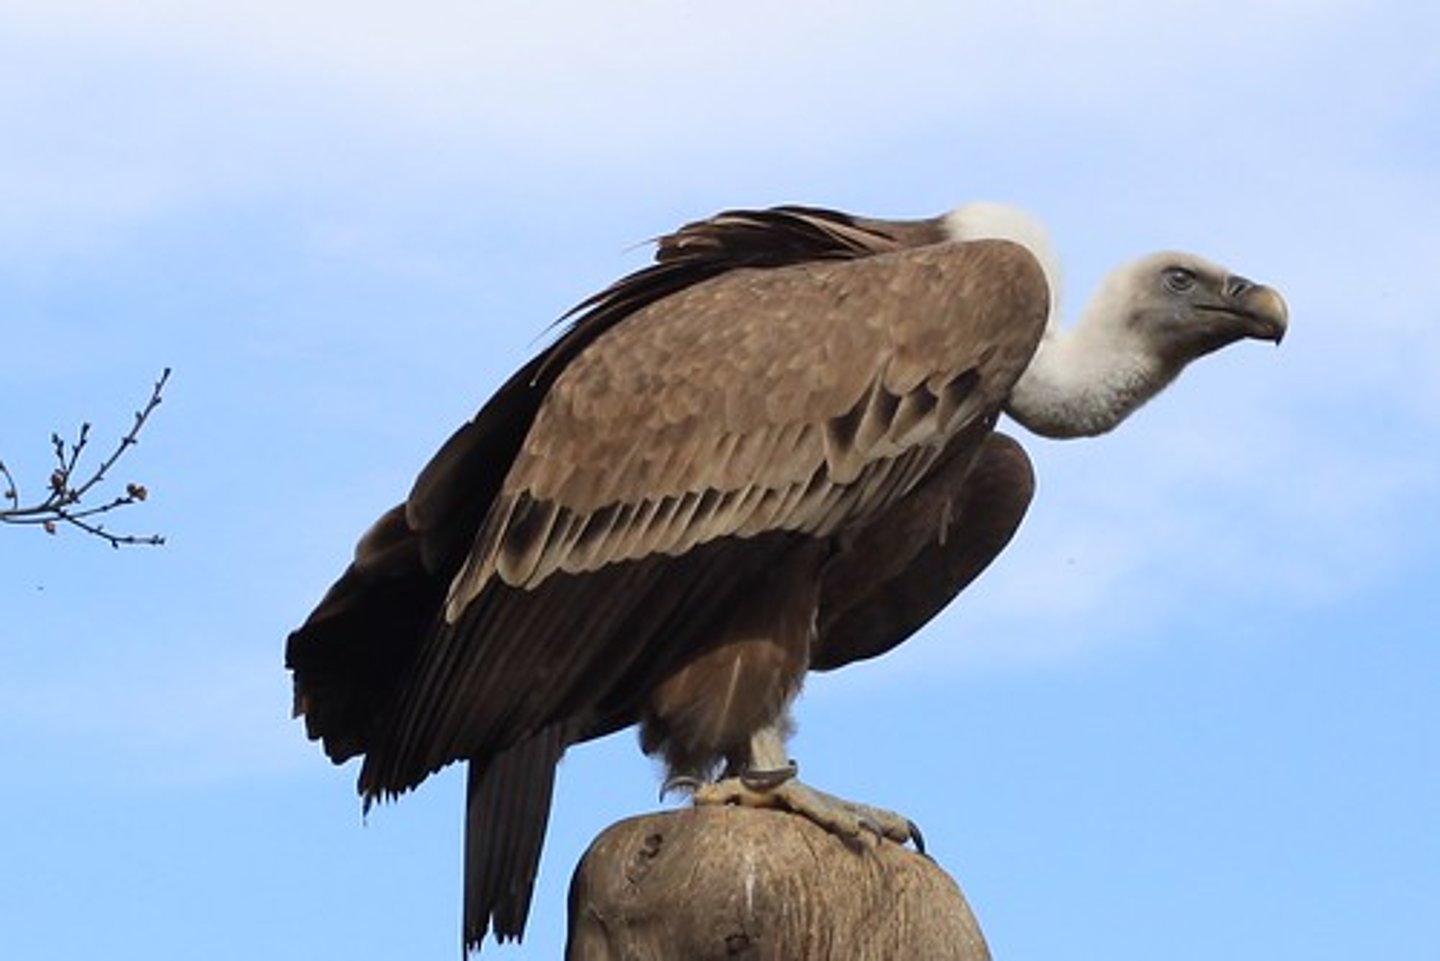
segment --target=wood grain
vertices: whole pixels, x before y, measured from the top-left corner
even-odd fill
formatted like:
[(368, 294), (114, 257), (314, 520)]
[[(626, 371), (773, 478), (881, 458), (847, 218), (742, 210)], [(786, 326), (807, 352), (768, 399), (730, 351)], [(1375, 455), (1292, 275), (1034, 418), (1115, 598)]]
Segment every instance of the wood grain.
[(705, 807), (638, 816), (610, 826), (594, 841), (572, 876), (567, 961), (658, 961), (664, 959), (775, 961), (922, 959), (941, 961), (989, 961), (990, 954), (974, 917), (956, 883), (930, 859), (890, 842), (854, 847), (805, 819), (788, 813), (732, 807)]

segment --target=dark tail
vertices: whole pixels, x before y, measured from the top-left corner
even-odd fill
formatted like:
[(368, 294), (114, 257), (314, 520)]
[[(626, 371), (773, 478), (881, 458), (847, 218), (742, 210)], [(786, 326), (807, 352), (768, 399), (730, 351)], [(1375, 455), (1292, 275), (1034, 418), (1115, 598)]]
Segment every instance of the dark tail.
[(465, 851), (464, 944), (466, 951), (477, 950), (492, 925), (498, 941), (522, 939), (537, 872), (550, 809), (556, 767), (567, 745), (561, 725), (553, 725), (497, 755), (486, 767), (471, 760), (468, 773)]

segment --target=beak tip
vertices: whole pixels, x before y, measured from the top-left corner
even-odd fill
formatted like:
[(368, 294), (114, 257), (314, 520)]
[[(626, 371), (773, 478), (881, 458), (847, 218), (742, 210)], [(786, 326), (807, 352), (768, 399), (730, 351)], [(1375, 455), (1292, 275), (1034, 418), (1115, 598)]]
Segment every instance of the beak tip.
[(1282, 296), (1272, 288), (1267, 286), (1257, 286), (1250, 291), (1249, 297), (1253, 314), (1261, 323), (1261, 337), (1271, 341), (1277, 346), (1281, 344), (1288, 329), (1288, 307)]

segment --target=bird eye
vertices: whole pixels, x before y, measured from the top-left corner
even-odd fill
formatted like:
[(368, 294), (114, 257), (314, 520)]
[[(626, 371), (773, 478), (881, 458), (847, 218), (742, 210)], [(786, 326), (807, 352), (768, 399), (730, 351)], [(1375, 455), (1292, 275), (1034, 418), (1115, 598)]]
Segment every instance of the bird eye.
[(1163, 277), (1166, 287), (1174, 293), (1184, 293), (1194, 287), (1197, 278), (1195, 272), (1183, 267), (1169, 267), (1164, 272)]

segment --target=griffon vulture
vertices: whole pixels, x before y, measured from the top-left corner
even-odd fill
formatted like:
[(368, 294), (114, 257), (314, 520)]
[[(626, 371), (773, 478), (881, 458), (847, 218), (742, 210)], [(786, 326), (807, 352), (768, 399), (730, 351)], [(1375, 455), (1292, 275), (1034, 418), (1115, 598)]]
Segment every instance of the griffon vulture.
[(808, 670), (827, 670), (887, 652), (920, 628), (988, 565), (1014, 534), (1033, 492), (1030, 463), (1018, 443), (994, 429), (1002, 412), (1042, 436), (1071, 437), (1107, 432), (1200, 357), (1245, 337), (1280, 342), (1288, 316), (1280, 295), (1189, 253), (1156, 253), (1114, 271), (1071, 330), (1054, 323), (1055, 265), (1042, 227), (1014, 208), (979, 203), (927, 221), (880, 221), (802, 206), (722, 213), (660, 239), (655, 262), (581, 303), (564, 334), (509, 379), (424, 467), (405, 501), (385, 514), (360, 541), (352, 563), (286, 645), (297, 713), (334, 763), (363, 754), (358, 787), (366, 802), (407, 791), (450, 762), (468, 761), (463, 940), (476, 948), (491, 927), (500, 940), (522, 936), (548, 815), (555, 766), (568, 746), (639, 723), (641, 744), (698, 803), (738, 802), (786, 807), (845, 835), (868, 831), (903, 842), (913, 829), (902, 817), (821, 794), (798, 781), (785, 748), (789, 708)]

